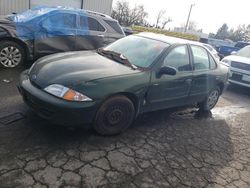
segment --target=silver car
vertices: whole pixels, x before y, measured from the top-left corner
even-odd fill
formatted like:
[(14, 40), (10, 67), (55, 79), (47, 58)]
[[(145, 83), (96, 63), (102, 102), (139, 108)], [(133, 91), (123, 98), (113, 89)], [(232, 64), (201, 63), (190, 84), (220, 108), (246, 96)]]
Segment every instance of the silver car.
[(229, 67), (230, 67), (230, 72), (229, 83), (235, 84), (243, 86), (250, 88), (250, 46), (246, 46), (237, 52), (233, 55), (228, 56), (223, 59), (222, 60), (221, 62)]

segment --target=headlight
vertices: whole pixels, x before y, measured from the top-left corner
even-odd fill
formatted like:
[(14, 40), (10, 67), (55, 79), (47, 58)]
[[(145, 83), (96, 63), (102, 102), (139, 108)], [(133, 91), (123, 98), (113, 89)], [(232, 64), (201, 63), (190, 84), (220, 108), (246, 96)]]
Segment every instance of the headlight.
[(53, 84), (43, 89), (47, 92), (53, 95), (66, 100), (71, 101), (81, 101), (79, 102), (86, 101), (93, 101), (92, 99), (80, 93), (69, 88), (65, 87), (62, 85), (57, 84)]
[(222, 59), (222, 61), (221, 62), (227, 66), (230, 66), (231, 65), (231, 61), (226, 59)]

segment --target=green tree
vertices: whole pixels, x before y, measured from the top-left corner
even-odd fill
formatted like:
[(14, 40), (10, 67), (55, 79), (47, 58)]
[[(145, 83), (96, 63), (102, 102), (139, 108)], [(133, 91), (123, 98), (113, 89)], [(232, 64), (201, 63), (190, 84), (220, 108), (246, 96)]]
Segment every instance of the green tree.
[(215, 38), (224, 40), (225, 39), (229, 37), (230, 36), (229, 32), (228, 28), (229, 29), (227, 24), (225, 22), (218, 30), (215, 36)]

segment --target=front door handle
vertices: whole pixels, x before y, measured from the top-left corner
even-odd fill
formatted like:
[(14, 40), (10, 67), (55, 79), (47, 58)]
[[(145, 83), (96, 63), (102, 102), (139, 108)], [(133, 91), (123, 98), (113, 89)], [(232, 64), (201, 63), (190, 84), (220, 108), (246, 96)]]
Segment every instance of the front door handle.
[(192, 82), (192, 79), (186, 79), (185, 82), (189, 84), (193, 83)]

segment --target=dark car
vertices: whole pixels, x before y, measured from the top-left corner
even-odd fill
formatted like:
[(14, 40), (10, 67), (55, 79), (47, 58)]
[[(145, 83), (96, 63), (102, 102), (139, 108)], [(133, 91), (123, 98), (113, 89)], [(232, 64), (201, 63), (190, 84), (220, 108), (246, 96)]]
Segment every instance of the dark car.
[(250, 45), (250, 43), (249, 42), (239, 41), (235, 44), (235, 47), (239, 48), (240, 49), (241, 49), (249, 45)]
[(7, 67), (15, 67), (25, 62), (25, 60), (32, 60), (42, 56), (59, 52), (97, 49), (125, 36), (124, 32), (117, 21), (106, 15), (94, 12), (77, 9), (58, 7), (43, 7), (39, 8), (35, 8), (19, 14), (15, 14), (8, 16), (0, 17), (0, 65)]
[(228, 67), (218, 64), (209, 51), (201, 45), (180, 39), (157, 34), (145, 33), (135, 35), (131, 35), (119, 40), (104, 48), (100, 49), (96, 52), (92, 51), (65, 53), (58, 54), (45, 57), (39, 60), (28, 70), (21, 74), (19, 90), (25, 102), (36, 112), (42, 117), (52, 121), (58, 124), (76, 124), (92, 123), (97, 132), (104, 135), (110, 135), (119, 133), (127, 128), (140, 113), (193, 104), (198, 104), (198, 107), (204, 110), (210, 110), (215, 106), (223, 90), (228, 78)]
[(134, 33), (132, 29), (133, 28), (127, 27), (122, 27), (123, 30), (126, 36), (131, 35)]

